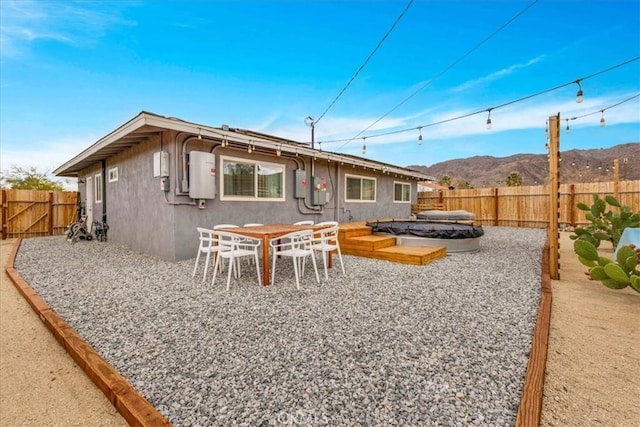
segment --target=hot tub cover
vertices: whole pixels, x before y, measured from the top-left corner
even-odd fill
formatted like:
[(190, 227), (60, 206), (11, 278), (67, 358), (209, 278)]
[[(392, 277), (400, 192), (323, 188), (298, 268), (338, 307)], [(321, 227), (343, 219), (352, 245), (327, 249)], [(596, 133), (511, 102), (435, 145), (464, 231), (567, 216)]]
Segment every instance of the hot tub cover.
[(444, 220), (451, 221), (471, 221), (475, 220), (475, 215), (471, 212), (464, 210), (453, 210), (449, 211), (437, 210), (428, 210), (419, 212), (416, 216), (417, 219), (430, 220), (436, 220), (440, 221)]
[(389, 233), (396, 235), (409, 235), (432, 238), (457, 239), (476, 238), (484, 235), (484, 231), (481, 226), (455, 223), (434, 222), (424, 221), (395, 220), (391, 221), (382, 221), (368, 222), (367, 226), (371, 227), (373, 232)]

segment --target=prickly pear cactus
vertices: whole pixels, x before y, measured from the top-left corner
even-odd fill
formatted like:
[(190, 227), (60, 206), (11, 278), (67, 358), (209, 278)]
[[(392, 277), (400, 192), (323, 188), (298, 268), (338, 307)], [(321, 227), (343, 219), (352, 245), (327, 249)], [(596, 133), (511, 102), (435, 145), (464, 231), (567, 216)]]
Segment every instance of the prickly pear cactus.
[(623, 246), (618, 249), (615, 261), (599, 255), (597, 249), (591, 242), (583, 239), (579, 239), (574, 242), (574, 250), (578, 257), (580, 262), (588, 268), (588, 274), (590, 279), (602, 282), (606, 286), (612, 289), (621, 289), (631, 286), (635, 291), (640, 293), (640, 250), (633, 245)]
[[(584, 227), (577, 227), (570, 238), (574, 240), (584, 240), (589, 242), (598, 248), (602, 241), (609, 241), (615, 249), (620, 239), (623, 231), (627, 227), (640, 227), (640, 211), (634, 213), (629, 206), (621, 205), (615, 197), (608, 195), (602, 200), (598, 194), (593, 194), (593, 204), (589, 206), (583, 203), (577, 203), (577, 208), (585, 212), (585, 218), (591, 223)], [(607, 206), (616, 208), (616, 210), (607, 210)]]

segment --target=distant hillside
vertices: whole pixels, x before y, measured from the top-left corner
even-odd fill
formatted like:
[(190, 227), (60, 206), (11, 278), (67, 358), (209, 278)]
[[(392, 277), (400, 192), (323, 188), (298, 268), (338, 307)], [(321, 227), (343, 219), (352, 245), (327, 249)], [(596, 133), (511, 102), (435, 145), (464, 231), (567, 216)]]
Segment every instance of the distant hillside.
[[(539, 185), (548, 183), (548, 160), (546, 155), (524, 154), (517, 154), (512, 156), (500, 158), (489, 156), (476, 156), (471, 158), (451, 160), (435, 164), (431, 166), (413, 165), (407, 167), (432, 176), (438, 180), (445, 175), (449, 175), (455, 188), (462, 182), (468, 182), (475, 188), (502, 186), (506, 185), (506, 178), (512, 172), (518, 172), (522, 177), (524, 185)], [(620, 168), (619, 176), (621, 180), (640, 180), (640, 143), (627, 143), (605, 149), (571, 150), (561, 152), (560, 173), (560, 183), (613, 181), (612, 167), (615, 158), (619, 160)]]

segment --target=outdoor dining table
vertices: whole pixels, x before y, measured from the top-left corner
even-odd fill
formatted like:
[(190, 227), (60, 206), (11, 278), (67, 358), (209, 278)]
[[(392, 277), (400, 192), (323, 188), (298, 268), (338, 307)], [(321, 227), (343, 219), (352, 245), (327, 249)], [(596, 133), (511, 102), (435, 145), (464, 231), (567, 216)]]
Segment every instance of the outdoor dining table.
[[(304, 230), (309, 230), (318, 231), (328, 226), (299, 225), (287, 224), (269, 224), (267, 225), (231, 228), (220, 228), (220, 230), (262, 240), (262, 245), (263, 255), (262, 259), (263, 267), (263, 282), (264, 286), (269, 286), (270, 282), (269, 240), (280, 237), (292, 232)], [(329, 251), (327, 262), (330, 268), (332, 265), (332, 255)]]

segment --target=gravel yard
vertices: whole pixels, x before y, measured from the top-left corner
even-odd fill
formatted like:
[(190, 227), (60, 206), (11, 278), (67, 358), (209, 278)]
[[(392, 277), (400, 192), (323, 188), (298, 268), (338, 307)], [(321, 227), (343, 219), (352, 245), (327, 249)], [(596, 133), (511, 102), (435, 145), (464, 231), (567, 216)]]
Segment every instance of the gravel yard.
[(338, 267), (330, 271), (330, 279), (318, 285), (308, 268), (300, 292), (296, 290), (290, 260), (278, 260), (276, 283), (269, 288), (258, 287), (253, 267), (243, 267), (243, 278), (232, 282), (229, 294), (225, 289), (226, 274), (219, 277), (216, 285), (201, 281), (201, 271), (192, 279), (193, 259), (174, 263), (139, 254), (109, 242), (79, 242), (71, 245), (62, 237), (24, 239), (14, 265), (22, 276), (90, 345), (176, 426), (221, 425), (513, 425), (519, 402), (540, 295), (541, 257), (546, 235), (544, 230), (486, 226), (479, 253), (450, 256), (426, 266), (412, 266), (344, 255), (348, 277), (341, 277)]

